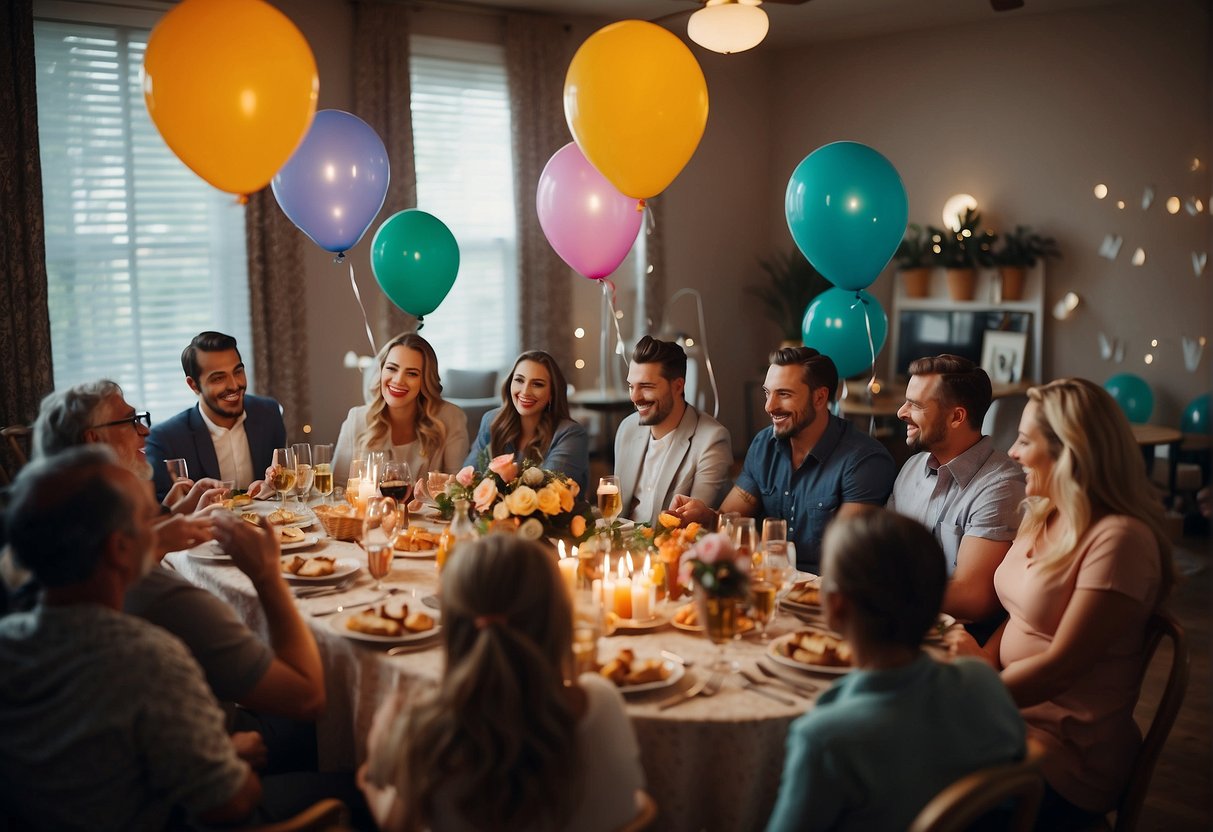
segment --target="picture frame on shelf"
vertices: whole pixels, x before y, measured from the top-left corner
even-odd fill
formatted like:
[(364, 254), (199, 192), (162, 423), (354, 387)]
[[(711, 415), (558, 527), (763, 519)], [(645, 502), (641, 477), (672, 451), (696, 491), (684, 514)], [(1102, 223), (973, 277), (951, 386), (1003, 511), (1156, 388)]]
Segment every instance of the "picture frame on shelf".
[(1027, 342), (1027, 332), (1009, 332), (988, 330), (984, 333), (981, 365), (994, 384), (1014, 384), (1022, 380)]

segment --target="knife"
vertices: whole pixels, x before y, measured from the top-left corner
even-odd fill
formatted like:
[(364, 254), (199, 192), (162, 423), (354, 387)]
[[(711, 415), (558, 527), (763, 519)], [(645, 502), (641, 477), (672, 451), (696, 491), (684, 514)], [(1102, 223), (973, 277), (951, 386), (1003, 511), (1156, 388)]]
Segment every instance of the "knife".
[(339, 605), (330, 609), (312, 612), (312, 617), (323, 617), (340, 613), (344, 611), (374, 605), (384, 600), (394, 593), (393, 589), (375, 598), (362, 602), (350, 604)]
[(787, 706), (795, 706), (796, 703), (792, 700), (768, 690), (747, 680), (743, 686), (746, 690), (762, 695)]
[(787, 687), (800, 695), (810, 699), (815, 698), (807, 694), (817, 693), (820, 689), (820, 686), (807, 682), (799, 682), (788, 679), (781, 675), (776, 673), (761, 662), (756, 662), (757, 669), (765, 676)]

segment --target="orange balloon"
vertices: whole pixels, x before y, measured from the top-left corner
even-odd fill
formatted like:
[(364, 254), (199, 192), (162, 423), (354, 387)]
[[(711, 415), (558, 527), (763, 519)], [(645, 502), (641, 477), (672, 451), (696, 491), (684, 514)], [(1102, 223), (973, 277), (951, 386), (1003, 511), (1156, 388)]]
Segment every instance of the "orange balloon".
[(704, 75), (691, 51), (678, 37), (657, 25), (639, 20), (624, 20), (599, 29), (580, 46), (569, 67), (564, 88), (565, 115), (572, 133), (585, 158), (624, 195), (639, 199), (655, 196), (669, 185), (693, 155), (705, 129), (708, 111), (708, 94)]
[(262, 0), (185, 0), (164, 16), (151, 33), (143, 63), (143, 91), (148, 112), (168, 146), (194, 173), (221, 190), (245, 196), (266, 186), (303, 140), (315, 114), (318, 94), (318, 76), (314, 56), (304, 36), (283, 13)]

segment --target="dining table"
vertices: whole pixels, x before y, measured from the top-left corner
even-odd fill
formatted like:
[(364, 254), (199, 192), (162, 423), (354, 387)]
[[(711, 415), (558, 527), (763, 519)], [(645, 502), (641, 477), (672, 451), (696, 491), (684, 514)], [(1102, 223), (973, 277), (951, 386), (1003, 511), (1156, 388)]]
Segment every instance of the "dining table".
[[(625, 694), (626, 708), (638, 742), (649, 791), (660, 809), (656, 828), (672, 830), (747, 830), (763, 828), (777, 796), (789, 724), (811, 708), (817, 696), (833, 682), (837, 675), (805, 672), (773, 661), (768, 646), (756, 633), (726, 645), (726, 656), (754, 677), (766, 682), (756, 693), (738, 673), (727, 674), (715, 695), (698, 695), (665, 710), (659, 706), (703, 679), (719, 649), (702, 634), (674, 628), (673, 614), (679, 602), (659, 602), (653, 619), (633, 628), (622, 627), (598, 640), (598, 661), (604, 664), (629, 647), (639, 659), (660, 659), (671, 668), (674, 680), (648, 691)], [(318, 643), (326, 678), (327, 709), (317, 723), (318, 760), (322, 770), (350, 770), (366, 760), (368, 735), (375, 711), (386, 698), (402, 696), (405, 702), (434, 690), (444, 669), (440, 634), (398, 644), (397, 650), (344, 628), (345, 617), (369, 602), (381, 603), (389, 590), (392, 603), (433, 614), (439, 576), (432, 552), (398, 553), (379, 590), (366, 572), (366, 556), (356, 543), (331, 539), (319, 525), (304, 529), (309, 546), (289, 555), (333, 557), (340, 568), (330, 583), (290, 581), (298, 592), (330, 587), (334, 592), (295, 600)], [(229, 603), (248, 626), (268, 642), (270, 630), (251, 582), (213, 542), (165, 556), (166, 565)], [(772, 639), (809, 625), (781, 609), (767, 631)], [(415, 517), (411, 524), (437, 532), (439, 524)], [(761, 675), (759, 664), (775, 679)]]

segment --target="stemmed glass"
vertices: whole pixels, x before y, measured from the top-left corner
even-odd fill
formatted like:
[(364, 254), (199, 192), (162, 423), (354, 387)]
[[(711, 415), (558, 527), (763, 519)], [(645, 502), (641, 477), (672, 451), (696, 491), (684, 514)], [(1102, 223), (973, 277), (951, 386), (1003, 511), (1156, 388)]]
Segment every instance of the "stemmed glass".
[(767, 518), (763, 521), (761, 541), (764, 545), (770, 542), (787, 542), (788, 525), (786, 520), (778, 518)]
[(314, 486), (323, 503), (328, 504), (328, 499), (334, 489), (334, 480), (332, 466), (332, 459), (334, 447), (332, 444), (318, 444), (312, 446), (312, 454), (314, 477)]
[(164, 461), (171, 481), (175, 483), (180, 480), (189, 478), (187, 461), (183, 458), (176, 459), (168, 459)]
[(732, 541), (734, 537), (733, 532), (734, 523), (740, 518), (739, 512), (721, 512), (718, 516), (717, 527), (716, 531)]
[(297, 479), (297, 473), (293, 449), (284, 447), (273, 449), (272, 468), (273, 473), (271, 484), (280, 497), (282, 511), (286, 510), (286, 496), (294, 489)]
[(609, 524), (622, 512), (622, 504), (619, 480), (616, 475), (601, 476), (597, 490), (598, 506), (603, 519)]
[(753, 556), (758, 550), (758, 538), (755, 518), (750, 517), (738, 517), (732, 524), (732, 540), (737, 550), (739, 556)]
[(777, 599), (783, 596), (790, 587), (791, 579), (795, 573), (794, 563), (789, 558), (789, 548), (792, 544), (782, 541), (770, 541), (763, 544), (761, 564), (753, 573), (750, 586), (751, 612), (759, 627), (761, 641), (765, 642), (769, 640), (768, 629), (775, 616)]
[(362, 480), (366, 474), (366, 459), (356, 459), (351, 461), (348, 472), (348, 476), (345, 488), (345, 497), (348, 503), (356, 508), (360, 508), (359, 504)]
[(314, 475), (314, 468), (312, 462), (312, 449), (310, 444), (304, 443), (292, 444), (292, 450), (295, 456), (295, 466), (297, 475), (296, 490), (296, 499), (301, 513), (306, 509), (305, 503), (310, 496)]
[(407, 462), (395, 460), (389, 460), (381, 463), (378, 472), (378, 485), (382, 496), (394, 498), (401, 507), (407, 505), (407, 498), (412, 482), (412, 473)]
[(393, 542), (397, 528), (401, 523), (400, 510), (395, 500), (389, 497), (368, 500), (363, 526), (361, 545), (367, 553), (368, 570), (375, 581), (373, 589), (377, 590), (381, 589), (381, 580), (390, 572), (393, 555)]

